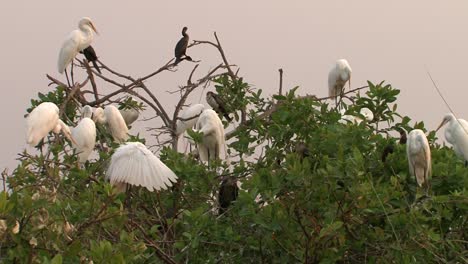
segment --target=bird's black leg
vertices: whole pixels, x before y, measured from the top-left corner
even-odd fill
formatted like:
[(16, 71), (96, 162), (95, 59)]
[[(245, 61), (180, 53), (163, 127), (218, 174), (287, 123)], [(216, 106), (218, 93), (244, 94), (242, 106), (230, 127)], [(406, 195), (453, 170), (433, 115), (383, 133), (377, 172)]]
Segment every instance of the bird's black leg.
[[(73, 85), (74, 83), (74, 70), (73, 72), (74, 64), (73, 66), (73, 61), (72, 59), (71, 68), (71, 81)], [(71, 89), (71, 86), (70, 87)]]
[(67, 81), (68, 86), (71, 88), (70, 82), (67, 71), (65, 68), (65, 74)]

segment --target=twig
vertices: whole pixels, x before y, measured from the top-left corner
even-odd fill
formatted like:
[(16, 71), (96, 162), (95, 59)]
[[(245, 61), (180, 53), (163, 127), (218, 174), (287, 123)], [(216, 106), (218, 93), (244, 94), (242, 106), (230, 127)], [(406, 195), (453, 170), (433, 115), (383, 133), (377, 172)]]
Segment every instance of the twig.
[(282, 95), (283, 81), (283, 70), (281, 67), (279, 70), (280, 79), (279, 82), (279, 95)]

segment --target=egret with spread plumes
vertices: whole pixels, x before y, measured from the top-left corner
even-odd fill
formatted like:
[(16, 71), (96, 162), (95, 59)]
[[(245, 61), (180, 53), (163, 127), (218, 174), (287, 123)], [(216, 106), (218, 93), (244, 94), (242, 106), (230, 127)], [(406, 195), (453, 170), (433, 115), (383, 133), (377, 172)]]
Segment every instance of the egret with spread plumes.
[(72, 145), (74, 146), (78, 155), (78, 160), (80, 163), (84, 163), (87, 161), (95, 146), (96, 138), (96, 127), (94, 121), (91, 119), (93, 112), (92, 108), (89, 106), (84, 106), (82, 109), (81, 119), (76, 127), (72, 129), (72, 135), (76, 142), (77, 143)]
[(409, 166), (409, 170), (412, 176), (415, 176), (417, 183), (420, 187), (424, 184), (428, 185), (428, 181), (431, 174), (431, 153), (428, 141), (423, 131), (419, 129), (413, 129), (409, 134), (407, 144), (407, 155)]
[(79, 21), (78, 28), (70, 33), (63, 43), (59, 54), (58, 63), (58, 72), (63, 73), (68, 65), (70, 64), (79, 52), (89, 47), (94, 38), (94, 33), (92, 32), (98, 33), (96, 28), (90, 18), (84, 17)]
[(65, 137), (74, 142), (70, 129), (63, 121), (59, 119), (59, 108), (54, 103), (48, 102), (43, 102), (35, 108), (32, 111), (27, 117), (26, 121), (27, 125), (26, 132), (26, 142), (32, 147), (36, 146), (40, 141), (52, 131), (57, 134), (61, 132), (65, 135)]
[(120, 112), (116, 107), (112, 105), (108, 105), (104, 109), (100, 108), (96, 108), (94, 112), (94, 121), (102, 124), (106, 124), (109, 129), (112, 136), (114, 140), (120, 143), (124, 142), (129, 138), (128, 133), (128, 129), (126, 125), (125, 121)]
[(144, 187), (150, 191), (155, 191), (164, 190), (172, 186), (177, 180), (175, 173), (162, 162), (144, 145), (138, 142), (128, 142), (128, 143), (121, 145), (112, 156), (108, 169), (106, 173), (106, 177), (110, 182), (113, 185), (120, 189), (128, 184), (136, 186), (140, 186)]
[(336, 97), (342, 94), (344, 89), (345, 84), (348, 82), (350, 88), (351, 86), (351, 76), (352, 70), (346, 59), (340, 59), (336, 61), (334, 67), (329, 71), (328, 79), (329, 97), (334, 97), (336, 103)]
[(202, 142), (197, 144), (197, 146), (201, 160), (206, 161), (214, 159), (218, 159), (225, 155), (225, 137), (224, 128), (222, 123), (217, 114), (214, 110), (210, 109), (205, 109), (202, 113), (198, 119), (196, 126), (196, 131), (202, 133), (203, 137)]

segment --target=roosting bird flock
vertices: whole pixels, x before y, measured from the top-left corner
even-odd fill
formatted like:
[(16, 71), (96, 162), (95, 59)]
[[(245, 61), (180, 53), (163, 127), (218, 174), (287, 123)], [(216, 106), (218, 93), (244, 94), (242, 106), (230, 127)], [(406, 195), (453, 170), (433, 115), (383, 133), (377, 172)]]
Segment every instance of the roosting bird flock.
[[(66, 138), (70, 140), (80, 163), (84, 164), (89, 158), (96, 145), (96, 122), (104, 125), (115, 142), (121, 144), (112, 156), (106, 175), (110, 182), (122, 191), (128, 185), (142, 186), (150, 191), (166, 189), (172, 186), (177, 180), (177, 176), (144, 145), (137, 142), (128, 142), (128, 126), (138, 119), (138, 110), (119, 110), (113, 105), (95, 108), (85, 105), (81, 111), (81, 119), (75, 127), (70, 129), (59, 117), (59, 107), (52, 102), (44, 102), (34, 108), (27, 118), (27, 142), (32, 148), (51, 132), (58, 133), (63, 133)], [(179, 136), (191, 128), (203, 135), (201, 142), (197, 143), (198, 154), (201, 161), (206, 161), (226, 158), (225, 132), (220, 116), (224, 117), (228, 122), (232, 121), (221, 97), (213, 92), (206, 92), (206, 101), (212, 109), (206, 107), (202, 104), (194, 104), (184, 109), (180, 114), (174, 133)], [(92, 62), (97, 71), (101, 73), (96, 53), (91, 44), (98, 31), (90, 18), (84, 17), (78, 22), (78, 29), (72, 31), (65, 40), (60, 51), (57, 64), (59, 73), (64, 73), (69, 84), (68, 68), (78, 54), (82, 53), (88, 62)], [(408, 162), (410, 172), (416, 179), (418, 185), (422, 186), (427, 183), (431, 173), (431, 154), (429, 144), (425, 134), (422, 130), (416, 129), (409, 132), (407, 140), (405, 131), (401, 131), (401, 144), (406, 144)], [(462, 119), (458, 119), (452, 114), (447, 114), (437, 130), (447, 124), (445, 132), (445, 138), (453, 147), (457, 155), (468, 161), (468, 122)], [(339, 59), (330, 71), (328, 77), (329, 98), (334, 100), (338, 106), (337, 98), (342, 96), (347, 82), (350, 87), (352, 70), (347, 60)], [(189, 42), (188, 28), (184, 27), (182, 31), (182, 37), (175, 46), (175, 66), (184, 60), (192, 61), (191, 57), (186, 54)], [(354, 123), (369, 122), (374, 119), (374, 114), (367, 108), (361, 108), (360, 113), (361, 117), (342, 114), (341, 123)], [(223, 193), (237, 194), (236, 190), (229, 189), (225, 186), (234, 186), (226, 179), (223, 183)], [(394, 148), (390, 147), (384, 151), (381, 161), (385, 161), (387, 155), (392, 152)]]

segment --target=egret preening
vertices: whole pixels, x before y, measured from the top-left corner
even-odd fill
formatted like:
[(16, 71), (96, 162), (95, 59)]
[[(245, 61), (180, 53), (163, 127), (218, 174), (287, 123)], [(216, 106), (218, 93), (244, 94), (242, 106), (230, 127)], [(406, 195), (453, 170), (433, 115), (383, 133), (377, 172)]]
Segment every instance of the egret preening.
[(195, 104), (183, 110), (179, 116), (179, 120), (177, 120), (176, 129), (176, 135), (180, 135), (186, 131), (188, 129), (193, 127), (197, 122), (199, 117), (203, 111), (205, 107), (203, 104)]
[(27, 125), (27, 133), (26, 140), (28, 144), (32, 147), (36, 146), (40, 141), (52, 131), (55, 133), (59, 133), (62, 132), (67, 138), (73, 142), (75, 141), (72, 136), (70, 129), (63, 121), (59, 119), (59, 108), (54, 103), (48, 102), (43, 102), (35, 108), (32, 111), (28, 116), (26, 121)]
[(186, 55), (186, 51), (188, 46), (189, 40), (189, 35), (185, 32), (187, 31), (187, 27), (184, 27), (182, 31), (182, 36), (183, 36), (178, 42), (176, 45), (175, 50), (175, 55), (176, 59), (175, 64), (177, 65), (180, 61), (185, 60), (193, 61), (191, 57)]
[(117, 148), (111, 159), (106, 175), (112, 185), (119, 187), (125, 186), (127, 184), (144, 187), (151, 191), (165, 190), (177, 181), (177, 177), (171, 169), (169, 168), (162, 162), (144, 145), (138, 142), (129, 142)]
[(81, 119), (76, 127), (72, 129), (72, 135), (75, 140), (76, 144), (73, 144), (78, 154), (78, 160), (80, 163), (84, 163), (87, 161), (95, 146), (96, 138), (96, 127), (94, 121), (91, 119), (93, 112), (92, 108), (89, 106), (84, 106), (82, 109)]
[(222, 123), (217, 114), (214, 110), (210, 109), (205, 109), (199, 117), (196, 126), (196, 131), (202, 133), (203, 137), (202, 142), (197, 144), (198, 149), (201, 161), (205, 161), (221, 158), (221, 155), (225, 155), (225, 139), (224, 128)]
[(349, 82), (349, 87), (351, 87), (351, 76), (352, 70), (346, 59), (340, 59), (336, 61), (334, 67), (329, 71), (328, 79), (329, 97), (334, 97), (336, 102), (337, 96), (342, 94), (346, 82)]
[(227, 111), (226, 112), (225, 101), (224, 103), (220, 96), (210, 91), (206, 93), (206, 100), (209, 105), (217, 112), (221, 114), (230, 122), (232, 121)]
[(129, 109), (123, 109), (119, 110), (127, 126), (131, 125), (131, 124), (137, 120), (139, 116), (139, 111), (136, 109), (133, 108)]
[(59, 54), (58, 63), (58, 72), (63, 73), (68, 65), (70, 64), (79, 52), (84, 50), (90, 45), (93, 40), (94, 36), (93, 32), (98, 33), (91, 19), (86, 16), (79, 21), (78, 28), (70, 33), (63, 43)]
[(420, 187), (424, 184), (428, 185), (428, 181), (431, 174), (431, 153), (428, 141), (423, 131), (419, 129), (413, 129), (409, 134), (407, 144), (407, 155), (409, 166), (409, 170), (412, 176), (415, 176), (417, 183)]
[(442, 127), (447, 124), (448, 125), (444, 132), (446, 141), (452, 145), (455, 152), (458, 156), (462, 158), (466, 161), (468, 161), (468, 122), (463, 119), (458, 119), (451, 113), (447, 113), (444, 117), (440, 125), (436, 130), (436, 132)]
[(90, 44), (89, 46), (79, 53), (83, 53), (87, 61), (91, 62), (97, 71), (101, 74), (101, 71), (99, 67), (96, 62), (98, 58), (94, 49)]
[(112, 105), (107, 105), (104, 110), (101, 108), (96, 108), (94, 112), (94, 121), (102, 124), (106, 124), (109, 129), (112, 136), (113, 136), (114, 140), (120, 143), (124, 142), (129, 138), (128, 133), (128, 129), (126, 125), (125, 121), (120, 112), (116, 107)]

